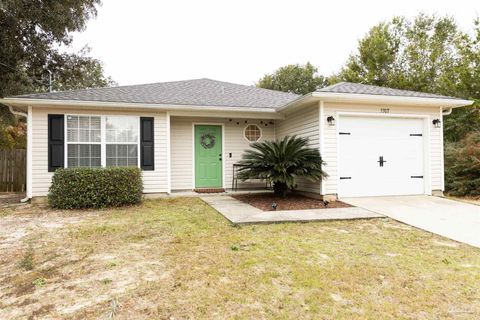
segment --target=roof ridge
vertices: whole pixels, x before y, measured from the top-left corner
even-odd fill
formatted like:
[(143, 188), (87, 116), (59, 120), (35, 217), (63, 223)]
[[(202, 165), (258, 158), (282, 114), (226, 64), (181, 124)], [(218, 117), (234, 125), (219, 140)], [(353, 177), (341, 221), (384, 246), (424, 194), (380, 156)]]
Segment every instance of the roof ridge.
[(251, 85), (238, 84), (206, 78), (183, 80), (111, 87), (77, 89), (53, 92), (40, 92), (32, 94), (24, 94), (9, 98), (28, 99), (42, 99), (82, 101), (125, 102), (132, 103), (186, 105), (236, 106), (243, 106), (276, 108), (299, 97), (300, 96), (291, 93), (261, 88)]
[(281, 94), (295, 96), (300, 96), (294, 93), (277, 90), (262, 88), (255, 85), (249, 85), (241, 84), (225, 81), (217, 80), (209, 78), (203, 77), (205, 78), (198, 78), (182, 80), (170, 81), (158, 82), (139, 84), (126, 85), (106, 87), (97, 87), (77, 89), (56, 91), (52, 92), (39, 92), (31, 94), (25, 94), (13, 96), (14, 97), (41, 95), (50, 93), (54, 94), (59, 93), (75, 93), (84, 91), (97, 90), (121, 89), (126, 88), (132, 88), (144, 86), (150, 86), (166, 84), (179, 83), (183, 83), (195, 81), (204, 80), (210, 81), (216, 83), (222, 83), (231, 85), (240, 86), (257, 89), (261, 91), (268, 91), (277, 94)]
[(202, 78), (200, 79), (192, 79), (195, 80), (202, 80), (202, 79), (216, 82), (223, 83), (240, 86), (244, 86), (246, 87), (258, 89), (260, 90), (273, 92), (277, 94), (285, 94), (299, 96), (302, 96), (294, 93), (277, 90), (264, 88), (256, 86), (257, 85), (248, 85), (235, 83), (227, 81), (211, 79), (209, 78)]
[[(169, 81), (161, 82), (145, 83), (141, 84), (121, 85), (114, 86), (98, 87), (85, 88), (77, 89), (65, 90), (49, 92), (39, 92), (31, 94), (25, 94), (13, 96), (11, 97), (19, 97), (27, 95), (30, 96), (35, 95), (52, 93), (53, 94), (58, 93), (75, 92), (93, 90), (113, 89), (120, 88), (129, 88), (143, 86), (147, 86), (159, 84), (176, 83), (206, 79), (208, 78), (197, 78), (193, 79), (183, 80)], [(212, 79), (207, 79), (210, 80)]]
[[(367, 88), (371, 91), (375, 89), (379, 91), (385, 91), (384, 93), (378, 92), (362, 92), (354, 92), (355, 89), (348, 90), (348, 87), (340, 91), (341, 93), (364, 94), (382, 95), (405, 96), (409, 96), (405, 93), (408, 93), (415, 97), (423, 97), (427, 96), (446, 99), (458, 99), (460, 98), (430, 92), (422, 91), (418, 91), (406, 89), (394, 88), (386, 86), (367, 84), (363, 83), (351, 82), (347, 82), (343, 81), (330, 86), (325, 87), (321, 89), (317, 90), (317, 92), (335, 92), (331, 90), (344, 85), (350, 85), (354, 88), (356, 86), (358, 91), (361, 91), (360, 87)], [(403, 92), (404, 94), (399, 93), (395, 94), (395, 92)]]
[(344, 84), (349, 83), (351, 82), (347, 82), (343, 81), (341, 82), (340, 82), (324, 87), (317, 90), (315, 91), (320, 91), (326, 89), (332, 89), (338, 86)]

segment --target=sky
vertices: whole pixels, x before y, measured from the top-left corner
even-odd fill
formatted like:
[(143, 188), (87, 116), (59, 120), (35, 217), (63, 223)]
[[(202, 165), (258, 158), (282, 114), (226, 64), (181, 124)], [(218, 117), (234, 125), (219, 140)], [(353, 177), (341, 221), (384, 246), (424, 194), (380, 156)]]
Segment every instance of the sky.
[(208, 78), (248, 85), (252, 85), (261, 77), (284, 65), (310, 62), (319, 68), (319, 73), (329, 75), (339, 70), (351, 53), (355, 52), (358, 41), (376, 24), (397, 15), (415, 17), (419, 12), (453, 16), (464, 30), (471, 30), (474, 18), (480, 15), (480, 0), (425, 0), (377, 1), (363, 0), (359, 1), (265, 0), (158, 0), (103, 0), (102, 6), (98, 8), (98, 17), (89, 21), (85, 31), (75, 34), (71, 50), (78, 50), (87, 44), (92, 48), (91, 55), (103, 61), (106, 73), (120, 85), (138, 84), (199, 78)]

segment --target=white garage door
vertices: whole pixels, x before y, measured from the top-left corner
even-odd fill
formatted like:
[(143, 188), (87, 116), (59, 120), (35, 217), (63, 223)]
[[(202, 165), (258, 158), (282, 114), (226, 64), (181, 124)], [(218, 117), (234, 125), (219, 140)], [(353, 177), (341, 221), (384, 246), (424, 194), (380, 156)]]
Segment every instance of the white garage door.
[(424, 194), (424, 120), (417, 118), (371, 117), (341, 116), (339, 120), (339, 162), (338, 166), (339, 182), (338, 192), (340, 197)]

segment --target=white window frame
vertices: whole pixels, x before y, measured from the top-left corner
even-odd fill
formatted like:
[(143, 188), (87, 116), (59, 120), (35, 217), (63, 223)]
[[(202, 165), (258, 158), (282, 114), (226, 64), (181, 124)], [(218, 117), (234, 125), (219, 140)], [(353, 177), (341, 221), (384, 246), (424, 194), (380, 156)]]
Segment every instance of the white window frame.
[[(102, 146), (102, 120), (103, 122), (102, 116), (98, 115), (84, 114), (64, 114), (64, 162), (65, 168), (68, 168), (68, 145), (70, 144), (74, 145), (72, 144), (78, 145), (76, 144), (90, 145), (94, 144), (96, 145), (100, 145), (100, 153), (101, 151), (100, 160), (101, 160), (100, 167), (103, 167), (102, 160), (103, 162), (102, 153), (103, 155)], [(68, 139), (68, 118), (69, 116), (80, 117), (100, 117), (100, 134), (101, 132), (100, 142), (69, 142)], [(99, 168), (97, 167), (92, 167), (95, 168)]]
[[(248, 143), (252, 143), (257, 142), (261, 140), (263, 135), (263, 131), (260, 125), (259, 125), (255, 123), (250, 123), (245, 126), (243, 130), (243, 137)], [(258, 128), (260, 132), (260, 136), (259, 137), (256, 141), (250, 141), (246, 136), (246, 131), (249, 126), (253, 126), (252, 125), (257, 127)]]
[[(102, 115), (101, 130), (102, 152), (105, 156), (101, 156), (102, 162), (102, 167), (106, 167), (106, 145), (112, 144), (137, 145), (137, 167), (141, 168), (140, 167), (140, 142), (141, 138), (140, 125), (140, 116), (120, 115)], [(117, 117), (115, 118), (123, 117), (132, 118), (136, 119), (137, 126), (138, 138), (137, 142), (126, 142), (122, 143), (114, 142), (106, 142), (106, 117)]]
[[(68, 114), (64, 114), (65, 121), (64, 124), (64, 158), (65, 168), (68, 168), (68, 145), (71, 144), (100, 144), (101, 148), (101, 166), (99, 167), (106, 168), (106, 144), (137, 144), (137, 167), (140, 168), (140, 146), (141, 142), (140, 121), (140, 116), (122, 115), (114, 115), (86, 114)], [(68, 116), (89, 117), (100, 117), (100, 143), (96, 142), (68, 142), (68, 131), (67, 118)], [(138, 137), (137, 143), (106, 143), (106, 117), (124, 117), (135, 118), (137, 123)]]

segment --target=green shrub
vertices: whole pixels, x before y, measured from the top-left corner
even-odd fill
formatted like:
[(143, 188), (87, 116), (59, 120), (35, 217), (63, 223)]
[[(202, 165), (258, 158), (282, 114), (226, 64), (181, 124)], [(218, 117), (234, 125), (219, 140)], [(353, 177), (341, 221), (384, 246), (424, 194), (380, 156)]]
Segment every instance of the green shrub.
[(480, 196), (480, 133), (476, 132), (477, 133), (472, 133), (458, 143), (446, 143), (445, 152), (445, 187), (448, 194), (459, 196)]
[(131, 167), (113, 167), (109, 168), (75, 168), (59, 169), (55, 171), (49, 191), (48, 200), (51, 207), (64, 209), (85, 208), (98, 208), (125, 205), (139, 203), (142, 197), (143, 186), (140, 169)]

